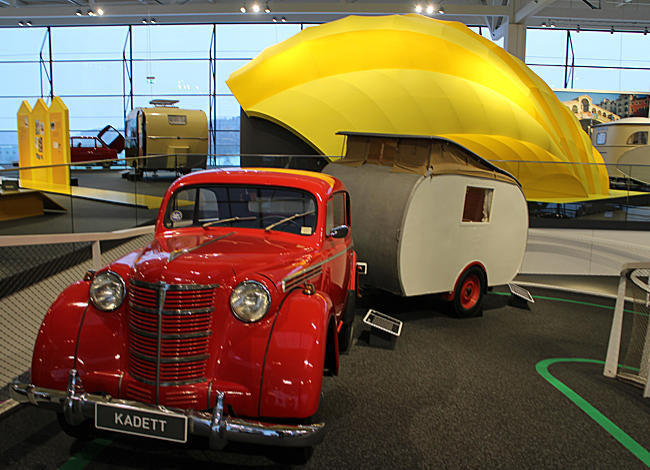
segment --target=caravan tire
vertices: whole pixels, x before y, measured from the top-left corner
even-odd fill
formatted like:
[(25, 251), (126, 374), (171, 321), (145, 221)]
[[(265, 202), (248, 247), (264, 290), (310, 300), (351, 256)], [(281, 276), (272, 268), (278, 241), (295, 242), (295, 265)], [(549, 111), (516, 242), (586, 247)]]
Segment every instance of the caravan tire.
[(454, 314), (459, 318), (466, 318), (478, 316), (482, 313), (482, 304), (487, 285), (485, 272), (479, 266), (473, 266), (462, 274), (457, 283), (454, 291), (453, 308)]

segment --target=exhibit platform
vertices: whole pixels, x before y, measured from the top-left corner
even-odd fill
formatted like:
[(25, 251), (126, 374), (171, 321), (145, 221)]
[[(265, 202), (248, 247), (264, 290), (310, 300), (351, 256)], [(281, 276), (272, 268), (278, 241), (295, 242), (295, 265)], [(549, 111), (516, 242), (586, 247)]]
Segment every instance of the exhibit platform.
[(7, 221), (31, 217), (44, 215), (46, 211), (65, 212), (66, 209), (54, 200), (43, 193), (39, 191), (24, 189), (6, 191), (0, 190), (0, 221)]

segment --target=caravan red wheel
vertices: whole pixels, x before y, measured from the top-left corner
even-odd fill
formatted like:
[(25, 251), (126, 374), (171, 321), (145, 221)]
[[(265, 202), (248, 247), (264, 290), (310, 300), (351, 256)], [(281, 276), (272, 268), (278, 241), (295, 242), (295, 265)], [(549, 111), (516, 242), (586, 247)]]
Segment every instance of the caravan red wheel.
[(483, 296), (486, 290), (486, 277), (484, 272), (479, 266), (473, 266), (462, 274), (457, 283), (453, 303), (456, 316), (461, 317), (470, 317), (481, 313)]
[(471, 275), (466, 277), (460, 288), (460, 300), (461, 306), (465, 309), (471, 309), (476, 305), (480, 297), (481, 283), (478, 274), (472, 273)]

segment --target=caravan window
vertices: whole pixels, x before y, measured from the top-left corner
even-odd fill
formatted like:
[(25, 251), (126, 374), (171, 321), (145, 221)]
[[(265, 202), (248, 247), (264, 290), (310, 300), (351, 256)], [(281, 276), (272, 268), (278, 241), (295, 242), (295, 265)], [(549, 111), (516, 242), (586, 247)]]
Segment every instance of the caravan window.
[(605, 132), (598, 132), (596, 136), (596, 145), (602, 145), (606, 144), (607, 133)]
[(634, 133), (628, 138), (627, 143), (629, 145), (647, 145), (648, 143), (648, 132), (646, 131), (639, 131)]
[(184, 115), (168, 115), (168, 123), (171, 125), (186, 125), (187, 123), (187, 117)]
[(466, 191), (462, 221), (465, 222), (480, 222), (485, 223), (489, 223), (494, 189), (490, 188), (473, 187), (467, 186)]

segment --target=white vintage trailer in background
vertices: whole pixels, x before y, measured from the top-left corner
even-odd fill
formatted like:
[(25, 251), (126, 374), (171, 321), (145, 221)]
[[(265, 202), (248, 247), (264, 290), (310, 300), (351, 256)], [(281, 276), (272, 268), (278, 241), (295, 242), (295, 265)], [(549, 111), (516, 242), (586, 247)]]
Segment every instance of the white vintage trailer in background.
[(591, 130), (591, 137), (592, 143), (601, 154), (607, 166), (607, 170), (610, 178), (625, 178), (629, 177), (650, 185), (650, 168), (642, 165), (650, 165), (650, 147), (649, 142), (650, 118), (638, 117), (631, 117), (593, 126)]
[(368, 272), (363, 283), (400, 295), (409, 296), (436, 293), (447, 293), (458, 316), (471, 316), (480, 312), (483, 296), (488, 286), (500, 285), (511, 281), (517, 273), (525, 252), (528, 224), (527, 204), (519, 184), (513, 177), (466, 149), (446, 139), (430, 137), (355, 133), (341, 133), (347, 136), (347, 150), (344, 158), (327, 166), (323, 171), (341, 179), (349, 190), (355, 247), (360, 260), (368, 263)]

